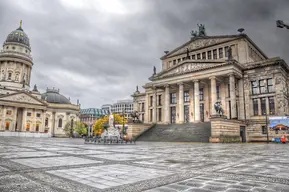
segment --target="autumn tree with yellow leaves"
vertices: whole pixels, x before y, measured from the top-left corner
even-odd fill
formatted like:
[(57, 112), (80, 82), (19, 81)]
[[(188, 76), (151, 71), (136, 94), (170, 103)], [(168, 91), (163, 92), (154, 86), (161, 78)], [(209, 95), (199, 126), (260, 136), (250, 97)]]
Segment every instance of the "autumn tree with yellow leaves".
[[(93, 127), (94, 134), (97, 135), (101, 135), (108, 126), (109, 122), (109, 115), (105, 116), (97, 120)], [(118, 114), (113, 114), (114, 118), (114, 124), (125, 124), (127, 123), (127, 119)]]

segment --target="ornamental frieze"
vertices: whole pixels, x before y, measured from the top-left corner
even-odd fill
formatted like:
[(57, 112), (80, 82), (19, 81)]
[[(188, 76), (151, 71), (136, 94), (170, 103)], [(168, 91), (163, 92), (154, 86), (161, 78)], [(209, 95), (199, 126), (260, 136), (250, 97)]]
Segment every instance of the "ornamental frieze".
[(178, 50), (171, 55), (176, 55), (182, 53), (186, 53), (187, 49), (192, 50), (197, 49), (203, 47), (204, 47), (204, 48), (209, 46), (212, 45), (222, 42), (223, 42), (234, 38), (227, 38), (223, 39), (198, 39), (194, 41), (188, 45)]
[(204, 69), (206, 69), (218, 66), (224, 65), (224, 63), (186, 63), (188, 64), (184, 64), (174, 69), (173, 69), (162, 75), (159, 77), (165, 77), (173, 75), (177, 75), (186, 73), (191, 72), (198, 71)]
[(25, 94), (17, 94), (15, 95), (9, 95), (5, 97), (0, 98), (0, 100), (10, 101), (14, 101), (27, 103), (36, 104), (43, 104), (39, 102), (33, 98)]

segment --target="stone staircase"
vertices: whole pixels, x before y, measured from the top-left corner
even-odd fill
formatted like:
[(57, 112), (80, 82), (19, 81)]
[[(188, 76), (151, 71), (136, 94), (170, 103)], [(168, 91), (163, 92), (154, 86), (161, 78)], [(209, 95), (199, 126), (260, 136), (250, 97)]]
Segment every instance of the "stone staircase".
[(209, 122), (205, 122), (201, 123), (194, 123), (176, 124), (172, 124), (166, 125), (162, 124), (158, 124), (147, 130), (140, 135), (137, 139), (137, 141), (144, 141), (165, 142), (209, 142), (209, 139), (211, 135), (211, 123)]

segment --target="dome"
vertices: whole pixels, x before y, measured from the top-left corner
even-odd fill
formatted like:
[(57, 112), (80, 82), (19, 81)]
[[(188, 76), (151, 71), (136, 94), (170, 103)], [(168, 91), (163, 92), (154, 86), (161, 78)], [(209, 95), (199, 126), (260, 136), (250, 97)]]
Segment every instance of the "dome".
[(66, 104), (71, 104), (70, 100), (68, 99), (64, 96), (60, 94), (59, 95), (59, 90), (51, 89), (47, 89), (45, 93), (41, 94), (41, 98), (45, 100), (49, 103)]
[(5, 42), (4, 43), (4, 44), (9, 43), (19, 43), (24, 45), (30, 47), (29, 39), (27, 35), (22, 28), (21, 24), (20, 22), (20, 27), (17, 29), (11, 32), (7, 37)]

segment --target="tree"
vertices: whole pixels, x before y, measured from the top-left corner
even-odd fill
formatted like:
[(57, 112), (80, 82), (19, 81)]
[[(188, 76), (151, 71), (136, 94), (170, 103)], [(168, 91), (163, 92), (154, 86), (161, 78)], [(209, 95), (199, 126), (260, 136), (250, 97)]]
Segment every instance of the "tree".
[(72, 137), (74, 132), (78, 133), (79, 135), (83, 135), (87, 134), (87, 129), (84, 123), (79, 121), (73, 121), (72, 123), (73, 123), (71, 127), (71, 122), (72, 121), (68, 122), (67, 122), (64, 128), (64, 131), (67, 136)]
[[(93, 127), (93, 128), (95, 135), (101, 135), (104, 131), (107, 127), (108, 129), (109, 119), (109, 115), (105, 116), (97, 120)], [(113, 114), (114, 118), (114, 124), (125, 124), (127, 123), (127, 119), (123, 117), (122, 116), (117, 114)]]

